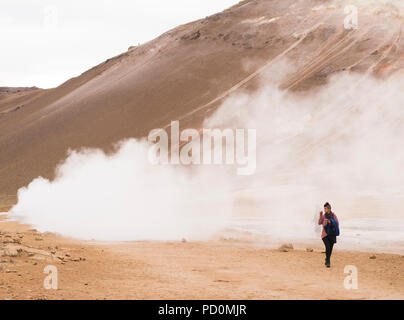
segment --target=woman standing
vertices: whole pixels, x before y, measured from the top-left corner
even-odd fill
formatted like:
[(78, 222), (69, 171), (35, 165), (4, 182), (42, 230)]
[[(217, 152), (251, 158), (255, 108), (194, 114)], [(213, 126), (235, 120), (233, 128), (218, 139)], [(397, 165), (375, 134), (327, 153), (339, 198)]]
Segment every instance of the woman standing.
[(334, 244), (336, 243), (336, 238), (339, 234), (339, 226), (338, 228), (339, 222), (337, 217), (331, 210), (331, 206), (328, 202), (324, 204), (325, 215), (321, 210), (319, 219), (318, 224), (323, 226), (321, 237), (324, 243), (326, 251), (326, 255), (325, 264), (328, 269), (330, 266), (330, 260)]

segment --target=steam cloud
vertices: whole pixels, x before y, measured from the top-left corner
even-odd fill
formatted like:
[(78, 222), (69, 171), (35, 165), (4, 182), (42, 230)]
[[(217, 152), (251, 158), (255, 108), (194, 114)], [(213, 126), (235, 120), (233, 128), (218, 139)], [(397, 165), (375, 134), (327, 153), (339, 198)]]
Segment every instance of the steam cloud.
[[(404, 78), (398, 75), (382, 80), (345, 73), (332, 77), (326, 86), (304, 93), (294, 93), (277, 89), (281, 79), (273, 80), (274, 69), (261, 78), (261, 88), (253, 93), (239, 93), (231, 95), (211, 118), (205, 121), (204, 128), (252, 128), (257, 130), (257, 170), (255, 176), (237, 177), (234, 171), (220, 166), (202, 166), (194, 168), (178, 166), (152, 166), (147, 159), (148, 145), (145, 141), (128, 140), (118, 144), (116, 154), (109, 156), (98, 150), (74, 151), (57, 170), (57, 178), (51, 182), (42, 178), (35, 179), (28, 187), (20, 189), (18, 203), (11, 211), (11, 217), (17, 217), (43, 231), (50, 231), (85, 239), (112, 240), (136, 240), (140, 239), (167, 240), (184, 238), (195, 239), (207, 239), (232, 224), (234, 216), (260, 220), (258, 229), (278, 239), (312, 239), (316, 237), (313, 221), (313, 216), (325, 201), (331, 202), (347, 234), (351, 225), (353, 232), (363, 231), (362, 245), (370, 246), (376, 241), (398, 242), (403, 231), (404, 212), (399, 209), (404, 197), (403, 149), (404, 129), (402, 122), (404, 118)], [(378, 228), (371, 227), (375, 220)], [(276, 67), (285, 69), (283, 63)]]
[[(224, 219), (231, 214), (229, 185), (224, 181), (215, 179), (214, 168), (201, 174), (197, 172), (191, 173), (188, 169), (171, 166), (152, 166), (147, 157), (149, 147), (146, 142), (132, 139), (119, 143), (116, 154), (108, 156), (99, 150), (86, 150), (71, 152), (68, 158), (57, 170), (57, 178), (51, 182), (42, 178), (37, 178), (26, 188), (20, 189), (18, 194), (19, 202), (11, 211), (11, 215), (19, 218), (43, 231), (51, 231), (83, 239), (112, 240), (178, 240), (182, 237), (199, 240), (208, 238), (224, 224)], [(211, 202), (215, 203), (215, 210), (210, 209)], [(221, 216), (215, 216), (218, 211)], [(213, 187), (211, 181), (215, 181)]]

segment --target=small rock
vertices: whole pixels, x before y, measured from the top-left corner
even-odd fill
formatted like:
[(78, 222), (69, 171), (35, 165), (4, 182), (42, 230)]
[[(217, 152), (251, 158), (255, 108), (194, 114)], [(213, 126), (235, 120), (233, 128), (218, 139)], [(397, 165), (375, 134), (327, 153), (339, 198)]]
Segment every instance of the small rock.
[(306, 248), (306, 252), (312, 252), (315, 251), (311, 248)]
[(191, 35), (190, 40), (195, 40), (199, 38), (201, 34), (199, 30), (198, 31)]
[(6, 248), (3, 252), (3, 256), (16, 257), (18, 256), (19, 252), (17, 249), (13, 248)]
[(370, 256), (369, 259), (376, 259), (376, 256), (374, 255), (372, 256)]
[(17, 273), (17, 271), (15, 270), (11, 270), (7, 269), (6, 268), (5, 273)]
[(293, 250), (294, 248), (292, 244), (290, 243), (286, 243), (288, 244), (284, 244), (279, 248), (280, 250), (284, 249), (289, 250)]

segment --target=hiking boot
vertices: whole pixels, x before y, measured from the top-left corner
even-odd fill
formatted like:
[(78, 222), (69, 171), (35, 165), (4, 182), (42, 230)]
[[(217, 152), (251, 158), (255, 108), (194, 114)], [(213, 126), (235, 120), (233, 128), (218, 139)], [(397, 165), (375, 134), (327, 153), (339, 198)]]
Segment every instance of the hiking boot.
[(325, 264), (326, 267), (329, 268), (330, 268), (330, 261), (326, 261)]

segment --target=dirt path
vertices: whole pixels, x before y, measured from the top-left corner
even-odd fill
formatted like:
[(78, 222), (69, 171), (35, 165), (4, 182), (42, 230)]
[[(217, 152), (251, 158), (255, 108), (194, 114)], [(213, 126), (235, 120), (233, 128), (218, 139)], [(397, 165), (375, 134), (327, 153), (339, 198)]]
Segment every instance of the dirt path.
[[(286, 252), (266, 248), (264, 243), (230, 240), (224, 240), (199, 243), (181, 243), (143, 242), (113, 244), (91, 243), (67, 239), (51, 234), (42, 234), (14, 222), (2, 222), (0, 224), (1, 261), (0, 266), (0, 299), (404, 299), (404, 256), (387, 254), (375, 254), (376, 259), (368, 259), (374, 254), (353, 252), (340, 252), (336, 250), (332, 268), (327, 270), (323, 264), (323, 255), (320, 247), (311, 252), (293, 250)], [(345, 290), (344, 285), (344, 268), (347, 264), (358, 267), (358, 290)], [(44, 290), (43, 281), (47, 275), (42, 272), (47, 265), (55, 265), (58, 272), (58, 290)]]

